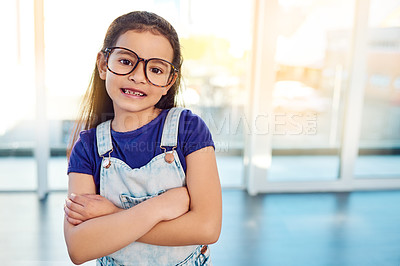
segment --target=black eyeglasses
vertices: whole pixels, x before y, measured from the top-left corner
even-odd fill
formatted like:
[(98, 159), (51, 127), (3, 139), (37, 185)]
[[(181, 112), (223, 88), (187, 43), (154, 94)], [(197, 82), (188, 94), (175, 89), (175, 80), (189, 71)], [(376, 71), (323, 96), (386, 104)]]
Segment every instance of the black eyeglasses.
[(145, 76), (148, 82), (156, 86), (161, 87), (165, 87), (171, 84), (174, 80), (174, 74), (179, 71), (173, 64), (163, 59), (157, 58), (144, 59), (139, 57), (135, 52), (126, 48), (120, 47), (113, 47), (107, 48), (104, 51), (106, 58), (107, 69), (111, 72), (117, 75), (127, 75), (133, 72), (136, 68), (140, 61), (144, 61), (144, 70)]

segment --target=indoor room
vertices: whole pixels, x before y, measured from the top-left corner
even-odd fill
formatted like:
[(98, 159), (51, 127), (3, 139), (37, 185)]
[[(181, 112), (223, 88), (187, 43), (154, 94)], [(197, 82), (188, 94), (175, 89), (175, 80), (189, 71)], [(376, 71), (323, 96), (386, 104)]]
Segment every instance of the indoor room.
[[(115, 1), (97, 0), (7, 0), (0, 4), (2, 62), (0, 66), (0, 111), (3, 115), (0, 124), (0, 264), (8, 266), (61, 266), (74, 265), (69, 257), (63, 229), (65, 207), (69, 184), (67, 151), (73, 146), (72, 135), (108, 27), (115, 18), (132, 11), (148, 11), (164, 17), (178, 33), (183, 63), (177, 71), (181, 76), (176, 105), (189, 109), (201, 119), (211, 133), (222, 194), (222, 225), (218, 241), (208, 245), (212, 265), (233, 266), (251, 265), (284, 266), (300, 265), (315, 266), (400, 266), (400, 124), (400, 2), (396, 0), (229, 0), (119, 0)], [(132, 71), (143, 61), (145, 80), (160, 87), (146, 68), (155, 58), (145, 59), (134, 53), (139, 58)], [(107, 56), (107, 68), (111, 68), (112, 50)], [(97, 260), (90, 260), (81, 265), (94, 266)]]

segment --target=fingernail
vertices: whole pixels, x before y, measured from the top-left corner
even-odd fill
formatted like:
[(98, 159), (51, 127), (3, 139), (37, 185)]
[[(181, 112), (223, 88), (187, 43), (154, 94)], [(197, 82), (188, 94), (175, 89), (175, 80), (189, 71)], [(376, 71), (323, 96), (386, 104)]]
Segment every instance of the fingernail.
[(72, 198), (74, 198), (76, 195), (77, 194), (71, 193), (70, 196)]

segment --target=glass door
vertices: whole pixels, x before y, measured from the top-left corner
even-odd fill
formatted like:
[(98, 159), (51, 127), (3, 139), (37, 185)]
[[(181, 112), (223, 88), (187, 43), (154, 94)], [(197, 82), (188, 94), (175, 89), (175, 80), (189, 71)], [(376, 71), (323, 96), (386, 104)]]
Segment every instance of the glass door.
[(280, 0), (279, 5), (279, 23), (275, 57), (276, 63), (276, 71), (275, 84), (273, 91), (273, 105), (271, 125), (272, 143), (272, 159), (267, 178), (272, 182), (317, 181), (333, 181), (338, 180), (343, 119), (344, 96), (347, 90), (348, 74), (348, 65), (354, 15), (354, 1), (292, 1)]
[(400, 178), (400, 4), (398, 1), (388, 0), (379, 1), (375, 0), (371, 0), (369, 17), (367, 71), (367, 77), (364, 98), (361, 126), (361, 131), (359, 151), (355, 169), (355, 176), (359, 179), (382, 178)]
[[(392, 189), (400, 187), (399, 170), (399, 110), (398, 106), (399, 54), (399, 3), (395, 1), (297, 1), (255, 1), (259, 7), (255, 33), (255, 54), (254, 59), (256, 74), (252, 76), (253, 96), (250, 104), (256, 106), (252, 109), (252, 120), (264, 112), (268, 117), (267, 130), (264, 135), (250, 133), (246, 156), (246, 187), (249, 193), (270, 192), (346, 191), (376, 189)], [(272, 69), (276, 69), (274, 76), (268, 77)]]

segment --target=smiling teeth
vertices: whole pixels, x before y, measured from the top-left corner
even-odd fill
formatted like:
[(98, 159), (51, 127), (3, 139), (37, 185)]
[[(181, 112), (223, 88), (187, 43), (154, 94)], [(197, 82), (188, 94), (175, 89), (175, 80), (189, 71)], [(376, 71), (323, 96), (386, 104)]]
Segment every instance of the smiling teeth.
[(144, 94), (139, 92), (135, 92), (128, 90), (126, 90), (125, 88), (124, 93), (137, 96), (144, 96)]

